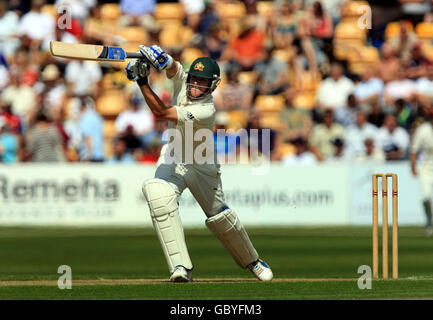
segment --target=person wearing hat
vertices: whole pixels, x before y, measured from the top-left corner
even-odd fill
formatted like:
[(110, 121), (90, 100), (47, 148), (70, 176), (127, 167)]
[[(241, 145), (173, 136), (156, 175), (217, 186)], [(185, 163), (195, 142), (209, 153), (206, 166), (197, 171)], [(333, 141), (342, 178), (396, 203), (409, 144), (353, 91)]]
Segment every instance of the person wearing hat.
[[(226, 203), (222, 187), (220, 167), (217, 162), (213, 134), (216, 114), (212, 94), (220, 82), (220, 68), (214, 60), (208, 57), (201, 57), (193, 61), (188, 72), (184, 72), (181, 64), (159, 47), (154, 45), (150, 47), (140, 46), (140, 51), (144, 59), (135, 59), (126, 66), (126, 73), (129, 80), (136, 81), (150, 109), (157, 118), (169, 121), (169, 143), (163, 146), (157, 165), (154, 179), (148, 179), (143, 183), (142, 190), (148, 203), (153, 224), (164, 252), (171, 276), (170, 280), (174, 282), (191, 282), (193, 265), (189, 255), (178, 210), (178, 200), (184, 189), (188, 188), (207, 216), (206, 225), (223, 244), (241, 268), (248, 268), (259, 280), (268, 281), (274, 277), (269, 266), (261, 260), (246, 231), (236, 214)], [(167, 77), (173, 81), (174, 92), (171, 106), (166, 106), (150, 87), (148, 82), (149, 70), (151, 66), (160, 71), (166, 71)]]

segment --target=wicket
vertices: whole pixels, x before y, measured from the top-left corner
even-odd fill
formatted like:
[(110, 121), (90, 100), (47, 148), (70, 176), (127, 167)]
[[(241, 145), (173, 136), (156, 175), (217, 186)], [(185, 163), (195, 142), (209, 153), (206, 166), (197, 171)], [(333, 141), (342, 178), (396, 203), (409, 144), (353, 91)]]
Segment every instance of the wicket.
[(378, 181), (380, 177), (382, 180), (382, 259), (382, 275), (383, 279), (388, 279), (388, 177), (392, 177), (392, 208), (393, 212), (392, 225), (392, 279), (398, 279), (398, 184), (397, 175), (392, 173), (385, 174), (373, 174), (373, 191), (372, 195), (373, 201), (373, 226), (372, 230), (373, 272), (373, 279), (379, 279), (379, 256), (378, 223)]

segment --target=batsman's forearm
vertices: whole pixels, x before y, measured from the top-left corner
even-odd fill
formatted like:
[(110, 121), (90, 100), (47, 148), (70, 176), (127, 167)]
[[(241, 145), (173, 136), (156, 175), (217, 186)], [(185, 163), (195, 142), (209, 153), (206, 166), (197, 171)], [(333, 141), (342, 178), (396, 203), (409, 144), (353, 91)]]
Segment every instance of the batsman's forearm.
[(147, 104), (151, 110), (154, 115), (159, 118), (161, 118), (165, 116), (167, 111), (167, 109), (163, 102), (160, 99), (153, 91), (150, 87), (149, 85), (144, 85), (139, 87), (144, 97)]

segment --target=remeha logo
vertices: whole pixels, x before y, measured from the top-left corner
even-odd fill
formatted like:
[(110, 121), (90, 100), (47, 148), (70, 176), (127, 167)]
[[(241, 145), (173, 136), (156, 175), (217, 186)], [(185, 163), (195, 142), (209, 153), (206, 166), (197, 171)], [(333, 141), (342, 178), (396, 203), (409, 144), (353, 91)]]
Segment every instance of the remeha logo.
[(202, 62), (199, 62), (195, 64), (194, 69), (195, 70), (203, 71), (204, 69), (204, 64), (203, 66)]

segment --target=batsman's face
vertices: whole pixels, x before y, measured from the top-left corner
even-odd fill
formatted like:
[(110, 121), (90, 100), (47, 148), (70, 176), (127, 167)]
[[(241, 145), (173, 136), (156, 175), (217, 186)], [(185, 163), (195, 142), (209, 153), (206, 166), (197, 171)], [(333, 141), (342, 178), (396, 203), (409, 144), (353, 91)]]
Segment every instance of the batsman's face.
[(191, 76), (190, 81), (190, 95), (193, 97), (198, 97), (209, 89), (209, 80), (205, 78), (199, 77)]

